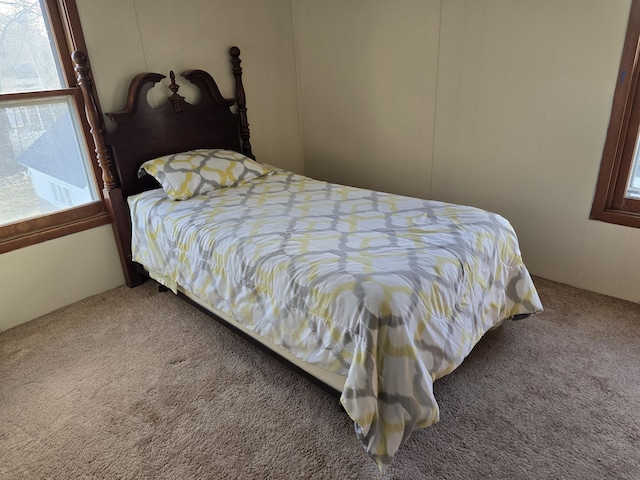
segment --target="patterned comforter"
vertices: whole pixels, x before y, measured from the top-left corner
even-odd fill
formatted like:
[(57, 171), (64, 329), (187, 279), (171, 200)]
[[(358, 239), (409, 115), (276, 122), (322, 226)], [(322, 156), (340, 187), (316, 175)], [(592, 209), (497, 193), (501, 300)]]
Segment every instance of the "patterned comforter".
[(511, 316), (541, 312), (541, 303), (520, 254), (517, 238), (510, 224), (501, 216), (470, 207), (422, 200), (322, 182), (277, 169), (273, 173), (237, 187), (221, 189), (183, 201), (170, 201), (160, 188), (130, 198), (133, 236), (133, 259), (161, 276), (172, 289), (177, 284), (218, 308), (221, 312), (308, 362), (347, 377), (340, 402), (354, 421), (356, 432), (365, 449), (383, 471), (412, 430), (431, 425), (440, 418), (432, 387), (434, 380), (453, 371), (487, 331)]

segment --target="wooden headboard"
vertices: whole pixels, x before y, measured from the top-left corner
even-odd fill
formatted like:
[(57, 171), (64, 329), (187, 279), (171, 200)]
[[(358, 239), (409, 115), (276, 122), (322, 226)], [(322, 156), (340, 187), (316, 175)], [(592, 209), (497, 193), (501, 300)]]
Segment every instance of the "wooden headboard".
[(126, 197), (157, 187), (157, 182), (150, 176), (138, 177), (138, 169), (144, 161), (164, 155), (199, 148), (223, 148), (238, 151), (252, 158), (246, 103), (238, 47), (231, 47), (230, 51), (233, 75), (235, 80), (235, 98), (229, 99), (223, 97), (214, 79), (207, 72), (200, 70), (188, 70), (181, 75), (200, 89), (200, 101), (196, 104), (190, 104), (178, 93), (179, 87), (175, 81), (175, 75), (171, 71), (166, 104), (156, 108), (150, 106), (147, 100), (148, 91), (166, 76), (156, 73), (141, 73), (134, 78), (130, 85), (124, 110), (106, 114), (117, 125), (110, 134), (105, 131), (103, 117), (96, 101), (87, 56), (78, 50), (72, 54), (78, 82), (85, 98), (85, 112), (90, 126), (99, 165), (102, 171), (103, 194), (112, 222), (127, 284), (132, 287), (144, 281), (131, 259), (131, 227)]

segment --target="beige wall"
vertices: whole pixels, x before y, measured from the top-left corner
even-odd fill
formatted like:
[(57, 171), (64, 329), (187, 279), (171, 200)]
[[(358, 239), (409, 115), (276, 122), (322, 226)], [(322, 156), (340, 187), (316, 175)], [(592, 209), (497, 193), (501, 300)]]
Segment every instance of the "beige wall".
[(630, 0), (469, 0), (331, 1), (293, 0), (305, 168), (308, 174), (333, 181), (428, 198), (474, 205), (501, 213), (513, 223), (519, 235), (525, 261), (535, 275), (638, 302), (640, 298), (640, 230), (588, 220), (607, 125)]
[(310, 176), (352, 185), (428, 198), (430, 194), (438, 46), (439, 0), (406, 0), (399, 2), (364, 0), (323, 0), (293, 0), (293, 7), (305, 165), (305, 173)]
[[(198, 67), (212, 72), (226, 96), (233, 95), (227, 50), (233, 44), (241, 46), (254, 151), (260, 160), (323, 179), (409, 195), (475, 205), (504, 214), (518, 230), (526, 263), (536, 275), (638, 302), (640, 298), (640, 230), (588, 220), (630, 0), (348, 0), (108, 0), (77, 0), (103, 110), (120, 109), (130, 78), (141, 71), (175, 72)], [(72, 302), (123, 283), (111, 229), (107, 226), (0, 255), (0, 271), (5, 279), (0, 294), (0, 329), (5, 329)], [(180, 91), (192, 100), (195, 94), (186, 87)], [(154, 88), (152, 102), (161, 100)]]
[(0, 330), (5, 330), (92, 295), (108, 290), (124, 283), (123, 275), (118, 259), (116, 247), (111, 226), (107, 225), (6, 253), (0, 255), (0, 270), (2, 277), (0, 292)]
[(547, 0), (543, 1), (483, 1), (443, 1), (434, 163), (434, 198), (469, 203), (500, 212), (510, 219), (518, 231), (525, 259), (533, 273), (543, 277), (635, 301), (640, 301), (640, 230), (588, 220), (607, 127), (630, 1)]

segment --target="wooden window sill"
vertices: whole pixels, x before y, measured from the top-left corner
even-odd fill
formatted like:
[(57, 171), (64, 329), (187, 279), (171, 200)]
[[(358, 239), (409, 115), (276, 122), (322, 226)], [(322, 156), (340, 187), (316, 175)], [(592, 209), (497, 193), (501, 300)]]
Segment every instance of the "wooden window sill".
[(22, 233), (0, 239), (0, 254), (57, 238), (111, 223), (108, 213), (106, 211), (102, 211), (93, 215), (72, 220), (64, 223), (48, 226), (25, 233)]

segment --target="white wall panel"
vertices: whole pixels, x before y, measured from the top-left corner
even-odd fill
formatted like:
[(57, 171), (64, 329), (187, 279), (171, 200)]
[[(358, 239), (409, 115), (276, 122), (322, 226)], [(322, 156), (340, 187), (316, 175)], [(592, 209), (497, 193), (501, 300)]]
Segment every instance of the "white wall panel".
[[(637, 230), (588, 220), (607, 127), (630, 1), (568, 0), (470, 0), (378, 2), (293, 0), (306, 173), (329, 180), (475, 206), (501, 213), (512, 222), (519, 235), (525, 260), (533, 274), (638, 302), (640, 262)], [(401, 132), (408, 132), (419, 141), (407, 144)]]
[(5, 330), (92, 295), (108, 290), (124, 283), (124, 279), (118, 259), (116, 246), (111, 226), (107, 225), (82, 232), (41, 243), (0, 255), (0, 271), (3, 279), (0, 291), (0, 330)]
[(588, 220), (609, 116), (630, 1), (608, 2), (572, 0), (522, 1), (443, 1), (435, 140), (433, 198), (475, 205), (502, 213), (514, 224), (519, 235), (526, 263), (535, 275), (632, 300), (629, 285), (621, 283), (624, 272), (640, 270), (640, 257), (629, 258), (631, 229)]
[(378, 1), (325, 1), (293, 0), (293, 8), (306, 174), (317, 178), (386, 191), (392, 191), (425, 198), (430, 195), (432, 147), (440, 1), (405, 0), (396, 2)]

